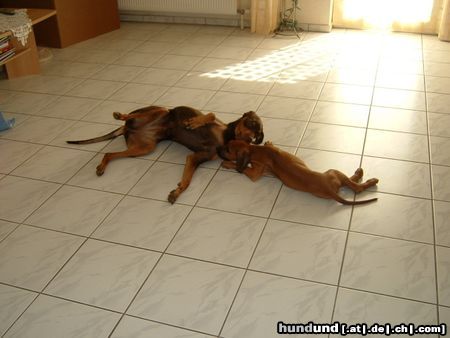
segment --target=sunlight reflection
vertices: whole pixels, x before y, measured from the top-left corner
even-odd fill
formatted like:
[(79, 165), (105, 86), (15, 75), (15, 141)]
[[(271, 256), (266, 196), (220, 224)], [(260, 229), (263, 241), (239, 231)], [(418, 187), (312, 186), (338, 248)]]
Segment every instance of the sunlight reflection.
[(277, 78), (279, 74), (288, 70), (288, 72), (282, 75), (278, 81), (285, 83), (294, 83), (299, 80), (306, 80), (328, 72), (329, 66), (330, 53), (326, 48), (322, 48), (323, 44), (319, 44), (313, 40), (298, 42), (293, 42), (290, 46), (277, 50), (264, 52), (261, 50), (262, 55), (246, 61), (202, 74), (201, 76), (227, 78), (244, 81), (250, 81), (267, 82)]
[(406, 24), (411, 24), (423, 22), (427, 22), (430, 20), (433, 6), (433, 0), (342, 0), (344, 3), (343, 17), (349, 20), (362, 20), (375, 27), (388, 27), (394, 22)]

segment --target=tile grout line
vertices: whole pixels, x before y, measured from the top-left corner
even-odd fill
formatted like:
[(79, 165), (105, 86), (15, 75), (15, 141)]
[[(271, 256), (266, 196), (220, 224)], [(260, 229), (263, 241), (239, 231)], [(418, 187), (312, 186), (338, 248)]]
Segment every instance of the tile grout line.
[(436, 299), (436, 318), (437, 322), (436, 324), (440, 325), (439, 296), (439, 284), (438, 263), (438, 259), (436, 239), (437, 234), (436, 231), (436, 222), (434, 194), (433, 173), (432, 155), (431, 140), (431, 132), (429, 120), (428, 103), (428, 95), (425, 71), (425, 66), (423, 46), (423, 34), (421, 34), (422, 56), (422, 66), (424, 74), (423, 79), (424, 88), (425, 92), (424, 94), (425, 106), (426, 118), (427, 134), (429, 169), (430, 189), (431, 207), (431, 211), (433, 231), (433, 242), (434, 264), (435, 291)]
[[(330, 324), (335, 321), (336, 308), (338, 300), (339, 291), (342, 285), (340, 285), (342, 277), (344, 266), (350, 234), (351, 225), (355, 209), (353, 205), (352, 207), (348, 223), (347, 232), (344, 247), (342, 253), (342, 260), (340, 266), (335, 295), (331, 315)], [(364, 140), (361, 151), (359, 167), (362, 167), (362, 164), (364, 156), (365, 145), (366, 143), (372, 105), (375, 93), (375, 87), (381, 55), (381, 51), (383, 47), (380, 43), (384, 40), (381, 40), (377, 50), (378, 53), (376, 69), (375, 70), (375, 77), (372, 88), (372, 92), (371, 101), (369, 107), (369, 113), (367, 117)], [(356, 194), (353, 194), (353, 200), (357, 199), (356, 198)], [(328, 334), (328, 337), (331, 338), (331, 334)], [(381, 37), (375, 37), (379, 39)]]

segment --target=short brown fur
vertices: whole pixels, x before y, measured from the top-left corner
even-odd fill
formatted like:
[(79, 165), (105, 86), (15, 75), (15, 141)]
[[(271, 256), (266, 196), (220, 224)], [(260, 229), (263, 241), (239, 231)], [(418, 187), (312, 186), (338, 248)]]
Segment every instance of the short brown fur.
[(331, 169), (323, 173), (317, 172), (312, 170), (299, 158), (274, 146), (270, 142), (266, 142), (263, 146), (254, 146), (237, 140), (230, 142), (218, 152), (222, 158), (229, 159), (223, 162), (223, 166), (230, 169), (235, 169), (242, 172), (252, 180), (255, 181), (261, 177), (265, 171), (269, 171), (279, 178), (285, 185), (293, 189), (311, 193), (316, 196), (327, 199), (333, 199), (345, 205), (354, 205), (367, 203), (378, 200), (376, 198), (360, 201), (348, 201), (339, 196), (338, 192), (341, 187), (346, 186), (358, 193), (378, 184), (378, 178), (372, 178), (363, 183), (358, 183), (364, 174), (362, 168), (358, 168), (353, 176), (349, 177), (337, 170)]

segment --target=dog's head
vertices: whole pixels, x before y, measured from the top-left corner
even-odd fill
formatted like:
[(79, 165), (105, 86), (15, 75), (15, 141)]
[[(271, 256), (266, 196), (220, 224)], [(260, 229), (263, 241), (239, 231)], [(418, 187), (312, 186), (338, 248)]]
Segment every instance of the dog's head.
[(250, 147), (248, 143), (244, 141), (240, 140), (231, 140), (226, 146), (219, 147), (218, 152), (219, 156), (227, 160), (232, 161), (236, 161), (236, 170), (242, 173), (248, 165), (250, 161)]
[(262, 143), (264, 137), (262, 121), (256, 113), (252, 111), (246, 113), (238, 120), (234, 130), (236, 140), (241, 140), (250, 143), (258, 144)]

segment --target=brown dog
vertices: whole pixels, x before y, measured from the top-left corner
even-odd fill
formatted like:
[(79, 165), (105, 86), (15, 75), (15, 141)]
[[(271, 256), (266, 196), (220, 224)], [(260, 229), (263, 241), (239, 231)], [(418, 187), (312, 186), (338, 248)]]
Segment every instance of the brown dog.
[(215, 159), (217, 155), (216, 149), (234, 139), (260, 144), (264, 136), (262, 123), (259, 117), (252, 111), (246, 113), (236, 121), (226, 124), (215, 118), (213, 113), (205, 115), (193, 108), (182, 106), (171, 109), (155, 106), (150, 106), (133, 111), (129, 114), (113, 113), (115, 119), (126, 121), (125, 125), (105, 135), (87, 140), (75, 141), (66, 141), (71, 144), (86, 144), (103, 141), (124, 135), (128, 149), (122, 152), (106, 153), (102, 161), (97, 167), (97, 175), (102, 175), (110, 161), (117, 158), (142, 156), (154, 150), (158, 142), (164, 140), (170, 140), (175, 141), (195, 152), (187, 156), (182, 179), (177, 188), (171, 191), (168, 197), (169, 202), (174, 203), (179, 196), (189, 185), (195, 170), (201, 163)]
[[(272, 172), (277, 177), (287, 186), (293, 189), (312, 193), (314, 195), (322, 198), (333, 199), (345, 205), (354, 205), (367, 203), (377, 200), (377, 198), (361, 201), (347, 201), (337, 194), (341, 186), (346, 186), (358, 193), (377, 184), (379, 179), (374, 178), (370, 179), (363, 183), (358, 183), (363, 175), (363, 171), (360, 167), (351, 178), (348, 177), (340, 171), (332, 169), (322, 173), (311, 170), (307, 166), (301, 159), (287, 152), (273, 146), (270, 142), (266, 142), (263, 146), (255, 146), (239, 141), (232, 141), (218, 151), (220, 156), (228, 160), (221, 163), (224, 167), (242, 172), (252, 180), (255, 181), (263, 175), (265, 170)], [(247, 166), (251, 163), (251, 167)]]

